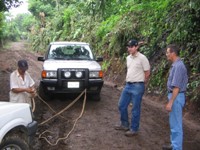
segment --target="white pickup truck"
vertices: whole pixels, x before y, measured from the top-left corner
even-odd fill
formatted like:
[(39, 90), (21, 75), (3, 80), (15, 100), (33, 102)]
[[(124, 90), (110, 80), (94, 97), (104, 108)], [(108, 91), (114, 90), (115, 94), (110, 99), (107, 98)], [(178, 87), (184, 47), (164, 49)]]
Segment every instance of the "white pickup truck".
[(0, 102), (0, 150), (14, 149), (17, 150), (29, 150), (32, 141), (37, 129), (37, 122), (33, 120), (32, 116), (32, 112), (30, 108), (29, 104), (23, 103)]
[(43, 70), (41, 74), (41, 77), (39, 89), (39, 95), (45, 100), (51, 99), (53, 94), (60, 93), (80, 93), (87, 88), (87, 93), (95, 100), (100, 101), (100, 93), (104, 82), (103, 79), (103, 72), (99, 62), (103, 61), (103, 57), (95, 57), (90, 47), (89, 43), (81, 42), (68, 42), (51, 42), (46, 53), (44, 57), (38, 57), (38, 61), (43, 61)]

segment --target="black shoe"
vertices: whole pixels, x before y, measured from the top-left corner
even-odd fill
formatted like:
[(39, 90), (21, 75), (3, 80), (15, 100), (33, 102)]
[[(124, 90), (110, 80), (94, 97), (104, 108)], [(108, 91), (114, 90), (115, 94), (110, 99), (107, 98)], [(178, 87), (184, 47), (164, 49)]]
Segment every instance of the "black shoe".
[(162, 150), (172, 150), (172, 146), (170, 145), (163, 145)]

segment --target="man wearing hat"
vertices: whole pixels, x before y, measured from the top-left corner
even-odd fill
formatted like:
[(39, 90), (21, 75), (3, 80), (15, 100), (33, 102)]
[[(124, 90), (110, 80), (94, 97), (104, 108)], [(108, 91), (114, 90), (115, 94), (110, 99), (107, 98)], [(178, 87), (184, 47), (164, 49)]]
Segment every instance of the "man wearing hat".
[(10, 78), (10, 102), (21, 103), (27, 103), (31, 105), (31, 98), (34, 97), (35, 93), (34, 83), (35, 85), (35, 83), (28, 72), (27, 73), (28, 68), (28, 64), (26, 60), (19, 60), (18, 63), (18, 69), (11, 73)]
[[(138, 51), (140, 46), (140, 43), (134, 39), (133, 39), (128, 42), (128, 43), (127, 47), (129, 54), (126, 59), (127, 61), (127, 67), (126, 84), (121, 94), (121, 96), (119, 100), (118, 106), (120, 114), (120, 119), (121, 123), (120, 124), (115, 126), (116, 131), (117, 130), (122, 130), (126, 131), (125, 134), (127, 136), (133, 136), (137, 134), (139, 130), (140, 117), (141, 107), (142, 96), (143, 96), (145, 89), (145, 83), (148, 79), (150, 75), (150, 65), (148, 60), (145, 55), (144, 55)], [(130, 103), (132, 103), (131, 118), (131, 122), (129, 123), (128, 111), (128, 107)]]

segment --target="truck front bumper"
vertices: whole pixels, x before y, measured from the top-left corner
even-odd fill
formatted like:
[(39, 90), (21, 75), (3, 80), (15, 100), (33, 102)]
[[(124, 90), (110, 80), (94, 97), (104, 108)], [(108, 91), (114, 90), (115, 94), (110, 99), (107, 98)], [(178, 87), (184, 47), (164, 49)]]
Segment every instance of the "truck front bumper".
[[(59, 82), (56, 80), (41, 80), (41, 82), (40, 83), (43, 88), (45, 92), (50, 93), (79, 93), (83, 91), (85, 89), (87, 89), (87, 93), (95, 94), (96, 93), (100, 93), (102, 87), (104, 82), (102, 79), (90, 79), (86, 82), (87, 81), (78, 80), (80, 81), (71, 80)], [(76, 87), (69, 87), (69, 84), (67, 83), (76, 83), (79, 85)]]
[(37, 130), (38, 125), (37, 121), (32, 121), (34, 122), (29, 123), (27, 127), (28, 133), (28, 140), (29, 144), (32, 142)]

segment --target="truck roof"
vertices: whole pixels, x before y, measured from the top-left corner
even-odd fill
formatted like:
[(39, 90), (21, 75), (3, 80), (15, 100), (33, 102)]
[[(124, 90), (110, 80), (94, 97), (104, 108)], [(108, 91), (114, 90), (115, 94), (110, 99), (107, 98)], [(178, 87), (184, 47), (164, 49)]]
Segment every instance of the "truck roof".
[(63, 45), (67, 44), (65, 45), (70, 44), (84, 45), (89, 45), (89, 43), (84, 42), (80, 42), (66, 41), (58, 41), (54, 42), (51, 42), (50, 45), (54, 45), (54, 44), (58, 45), (58, 44)]

